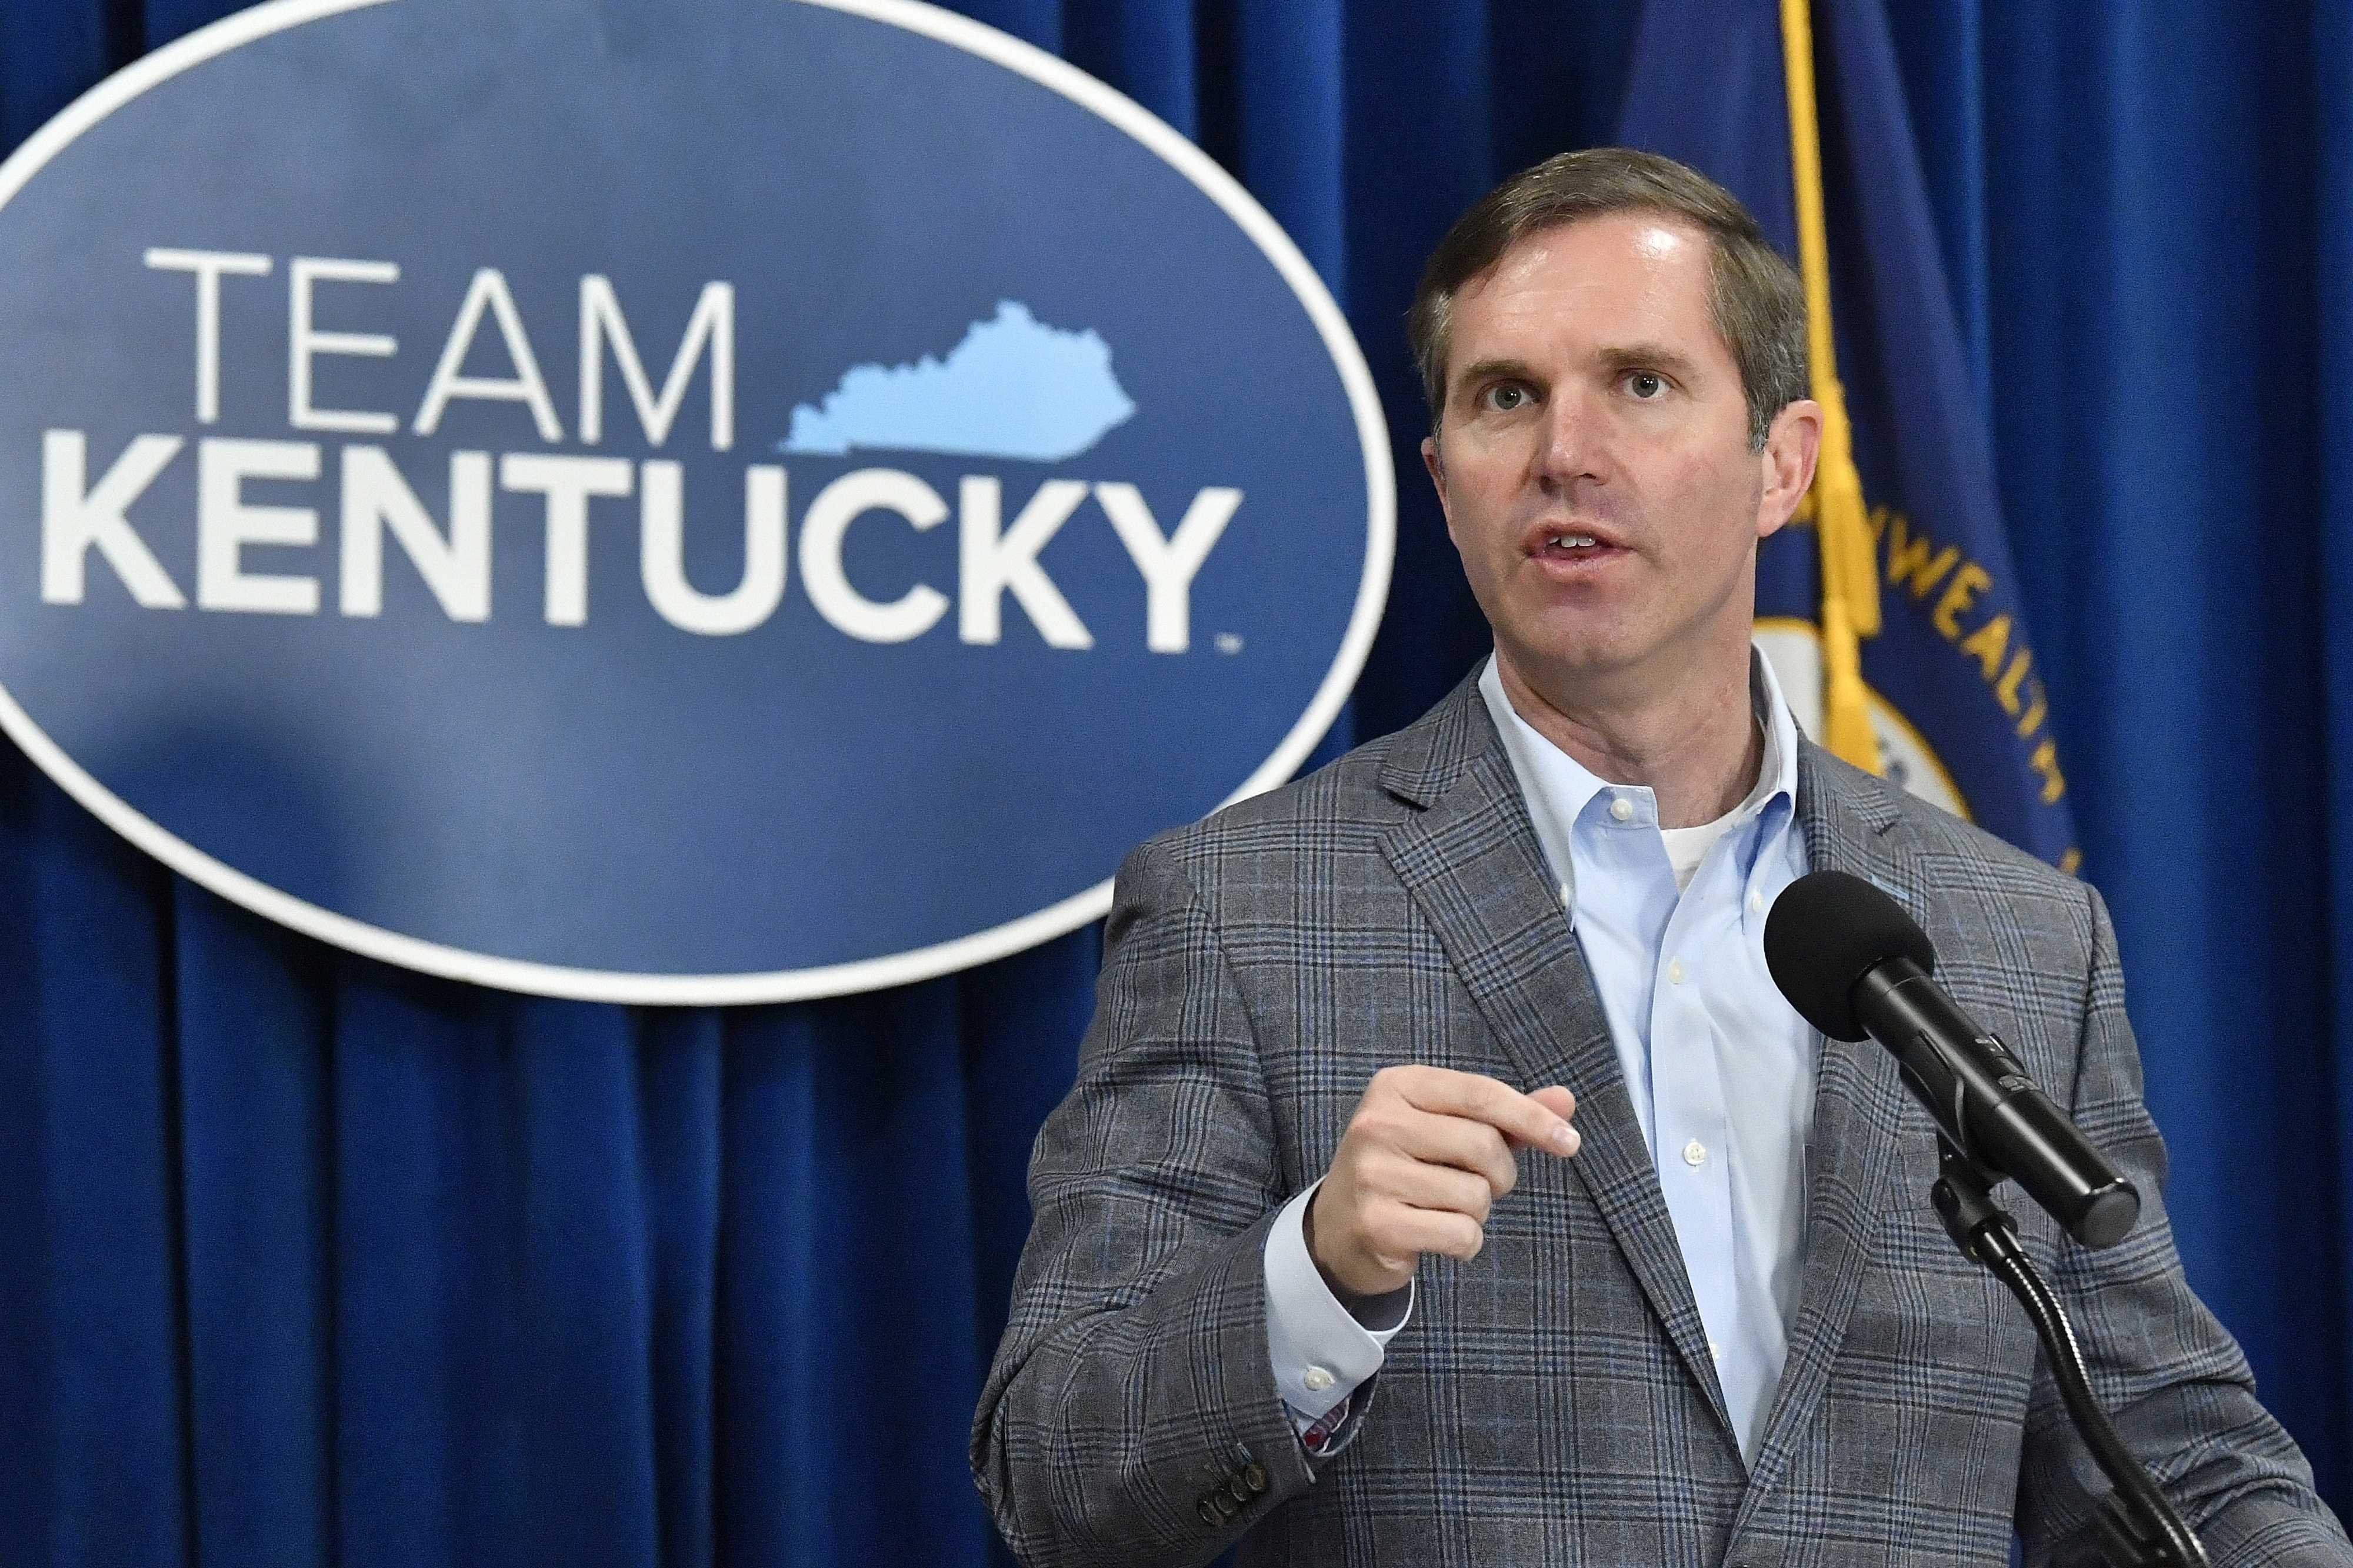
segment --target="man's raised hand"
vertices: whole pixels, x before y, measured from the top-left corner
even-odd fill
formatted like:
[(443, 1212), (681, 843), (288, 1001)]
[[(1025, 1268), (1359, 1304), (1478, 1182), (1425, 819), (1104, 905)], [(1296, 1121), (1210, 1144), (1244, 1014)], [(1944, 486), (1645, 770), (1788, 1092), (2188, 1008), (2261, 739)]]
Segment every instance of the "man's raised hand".
[(1518, 1175), (1512, 1150), (1526, 1145), (1563, 1156), (1575, 1153), (1580, 1136), (1569, 1123), (1576, 1100), (1565, 1088), (1550, 1087), (1525, 1095), (1492, 1078), (1419, 1064), (1383, 1068), (1367, 1085), (1308, 1213), (1305, 1228), (1311, 1254), (1337, 1295), (1361, 1299), (1388, 1294), (1410, 1281), (1419, 1254), (1432, 1251), (1467, 1261), (1482, 1249), (1484, 1221), (1493, 1201), (1511, 1191)]

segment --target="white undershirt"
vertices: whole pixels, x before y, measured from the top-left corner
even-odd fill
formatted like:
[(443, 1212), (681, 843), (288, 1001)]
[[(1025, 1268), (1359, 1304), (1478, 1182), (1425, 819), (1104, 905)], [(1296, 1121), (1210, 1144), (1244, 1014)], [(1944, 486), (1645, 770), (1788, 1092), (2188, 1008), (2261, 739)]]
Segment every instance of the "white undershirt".
[(1679, 895), (1687, 890), (1697, 870), (1714, 844), (1745, 815), (1761, 805), (1778, 784), (1770, 734), (1766, 737), (1767, 754), (1747, 796), (1740, 804), (1712, 822), (1686, 828), (1658, 829), (1672, 868)]
[(1692, 827), (1659, 830), (1673, 870), (1678, 893), (1687, 890), (1701, 863), (1715, 842), (1739, 819), (1746, 806), (1746, 802), (1714, 821)]

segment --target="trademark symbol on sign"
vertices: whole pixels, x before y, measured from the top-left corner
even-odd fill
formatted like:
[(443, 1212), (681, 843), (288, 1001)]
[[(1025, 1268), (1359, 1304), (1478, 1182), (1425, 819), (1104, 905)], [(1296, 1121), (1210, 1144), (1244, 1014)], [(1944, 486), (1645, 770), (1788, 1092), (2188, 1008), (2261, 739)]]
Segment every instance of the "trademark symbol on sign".
[(1237, 655), (1243, 649), (1244, 640), (1240, 636), (1233, 633), (1219, 633), (1215, 637), (1214, 644), (1218, 652), (1224, 655)]

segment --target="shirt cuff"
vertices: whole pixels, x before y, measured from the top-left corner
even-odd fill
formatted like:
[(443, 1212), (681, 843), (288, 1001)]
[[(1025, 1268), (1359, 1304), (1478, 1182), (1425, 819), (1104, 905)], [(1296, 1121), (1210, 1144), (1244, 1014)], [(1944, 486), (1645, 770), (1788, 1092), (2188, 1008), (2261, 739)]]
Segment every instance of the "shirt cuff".
[(1291, 1199), (1270, 1229), (1263, 1252), (1270, 1355), (1276, 1384), (1286, 1405), (1308, 1424), (1318, 1420), (1381, 1369), (1387, 1342), (1409, 1321), (1413, 1300), (1412, 1284), (1364, 1303), (1361, 1320), (1335, 1297), (1308, 1251), (1304, 1235), (1305, 1212), (1321, 1181)]

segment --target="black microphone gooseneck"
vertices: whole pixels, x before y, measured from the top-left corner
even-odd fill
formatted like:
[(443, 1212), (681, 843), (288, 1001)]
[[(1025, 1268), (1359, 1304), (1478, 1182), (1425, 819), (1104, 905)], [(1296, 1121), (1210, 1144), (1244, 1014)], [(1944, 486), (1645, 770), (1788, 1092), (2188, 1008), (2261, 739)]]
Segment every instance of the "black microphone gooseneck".
[(2114, 1488), (2094, 1514), (2105, 1556), (2118, 1568), (2207, 1568), (2203, 1547), (2097, 1405), (2064, 1308), (2020, 1242), (2013, 1217), (1989, 1196), (1993, 1184), (2012, 1178), (2083, 1246), (2100, 1249), (2122, 1240), (2138, 1218), (2139, 1194), (2040, 1090), (2000, 1038), (1977, 1026), (1931, 977), (1936, 956), (1926, 935), (1894, 900), (1868, 882), (1842, 872), (1822, 870), (1799, 879), (1782, 892), (1768, 917), (1763, 945), (1776, 985), (1807, 1021), (1831, 1038), (1852, 1042), (1873, 1037), (1897, 1058), (1903, 1080), (1931, 1114), (1939, 1130), (1940, 1172), (1931, 1201), (1957, 1247), (1992, 1271), (2017, 1296), (2037, 1331), (2069, 1416)]

